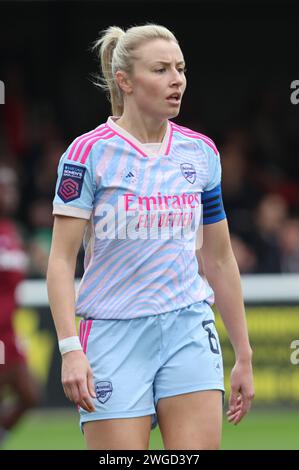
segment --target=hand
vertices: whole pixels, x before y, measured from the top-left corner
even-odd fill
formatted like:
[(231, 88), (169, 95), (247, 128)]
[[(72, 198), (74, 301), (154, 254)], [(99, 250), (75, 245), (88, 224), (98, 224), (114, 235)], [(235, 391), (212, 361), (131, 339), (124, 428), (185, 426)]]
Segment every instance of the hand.
[(235, 365), (232, 370), (230, 379), (231, 381), (231, 395), (229, 401), (229, 409), (227, 412), (228, 421), (235, 425), (239, 423), (251, 407), (251, 403), (254, 397), (254, 390), (251, 360), (243, 361), (239, 361), (237, 360)]
[(62, 356), (62, 383), (65, 394), (68, 399), (81, 407), (85, 410), (89, 412), (95, 411), (95, 408), (90, 397), (96, 398), (93, 382), (93, 374), (86, 356), (83, 351), (77, 350), (79, 351), (70, 351)]

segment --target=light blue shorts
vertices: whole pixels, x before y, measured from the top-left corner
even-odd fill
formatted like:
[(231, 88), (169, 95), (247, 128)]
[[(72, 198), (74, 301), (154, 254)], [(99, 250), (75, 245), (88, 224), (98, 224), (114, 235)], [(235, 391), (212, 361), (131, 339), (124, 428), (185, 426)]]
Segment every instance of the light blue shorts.
[(157, 425), (156, 408), (158, 399), (190, 392), (217, 389), (224, 391), (223, 367), (221, 350), (218, 335), (215, 328), (214, 314), (210, 306), (203, 301), (178, 310), (151, 316), (126, 320), (80, 320), (80, 339), (93, 371), (97, 399), (93, 399), (96, 411), (91, 414), (79, 407), (81, 430), (84, 422), (105, 419), (138, 417), (152, 414), (152, 429)]

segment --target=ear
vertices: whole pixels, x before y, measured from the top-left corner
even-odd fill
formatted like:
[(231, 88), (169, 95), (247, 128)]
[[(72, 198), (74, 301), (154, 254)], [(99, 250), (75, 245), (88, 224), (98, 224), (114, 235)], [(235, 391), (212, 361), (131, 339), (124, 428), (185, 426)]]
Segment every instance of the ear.
[(115, 73), (115, 77), (118, 84), (122, 91), (127, 94), (131, 94), (133, 89), (131, 80), (130, 80), (129, 76), (126, 72), (119, 70)]

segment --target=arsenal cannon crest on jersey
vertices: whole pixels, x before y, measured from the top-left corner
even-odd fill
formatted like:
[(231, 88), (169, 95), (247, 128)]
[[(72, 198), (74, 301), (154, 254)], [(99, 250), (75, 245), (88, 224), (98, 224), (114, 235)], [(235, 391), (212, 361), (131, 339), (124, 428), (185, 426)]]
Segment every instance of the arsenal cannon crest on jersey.
[(184, 163), (180, 165), (182, 173), (186, 180), (192, 184), (195, 182), (196, 178), (196, 171), (194, 165), (189, 163)]

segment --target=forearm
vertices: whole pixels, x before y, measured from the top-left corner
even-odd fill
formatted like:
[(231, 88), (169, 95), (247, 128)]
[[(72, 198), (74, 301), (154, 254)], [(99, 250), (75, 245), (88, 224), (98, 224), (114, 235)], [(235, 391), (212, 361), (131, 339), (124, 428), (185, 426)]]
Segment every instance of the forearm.
[(63, 259), (57, 259), (53, 260), (50, 257), (47, 274), (47, 280), (48, 296), (51, 310), (58, 338), (60, 340), (64, 338), (77, 335), (75, 319), (75, 293), (74, 278), (75, 266)]
[(207, 279), (215, 294), (215, 302), (227, 331), (237, 359), (242, 360), (250, 359), (252, 353), (249, 341), (241, 283), (239, 271), (236, 260), (232, 252), (226, 259), (221, 262), (216, 263), (205, 272)]

